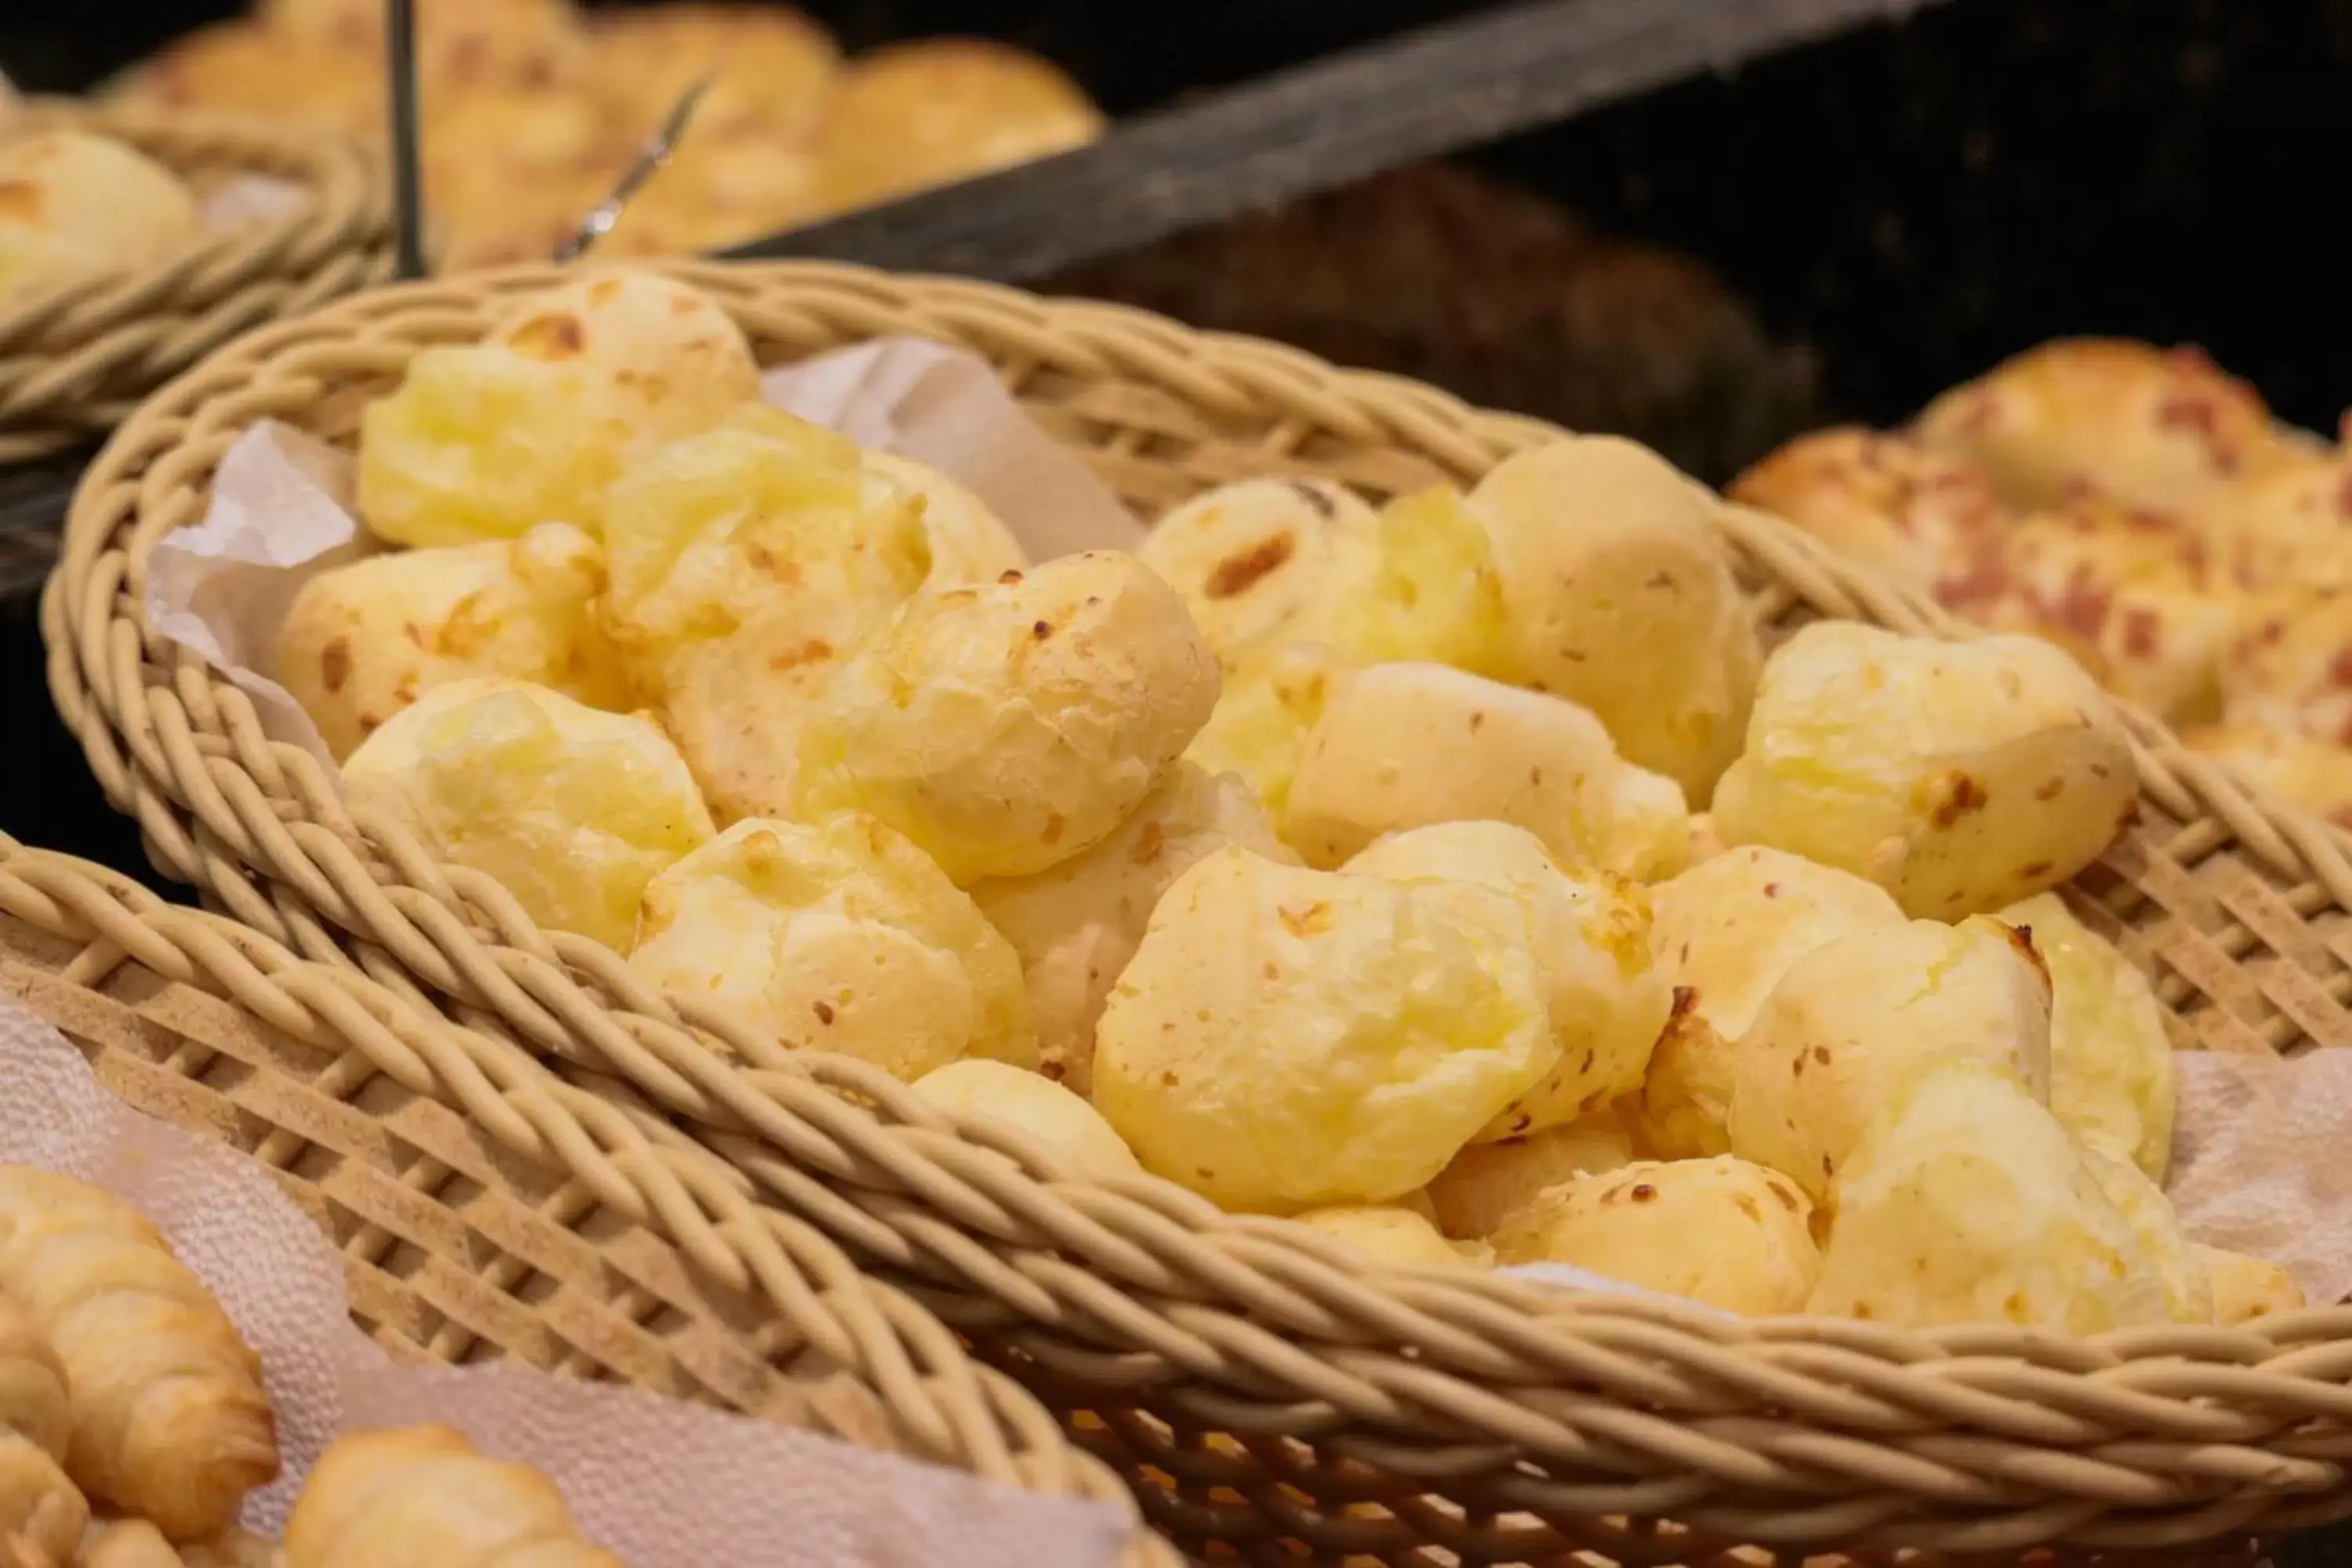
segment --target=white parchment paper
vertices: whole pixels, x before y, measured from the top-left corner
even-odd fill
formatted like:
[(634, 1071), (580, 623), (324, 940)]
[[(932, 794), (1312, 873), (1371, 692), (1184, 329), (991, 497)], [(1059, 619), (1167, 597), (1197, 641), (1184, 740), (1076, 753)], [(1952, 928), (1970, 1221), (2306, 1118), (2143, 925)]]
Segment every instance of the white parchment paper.
[(248, 1500), (244, 1524), (274, 1538), (308, 1469), (336, 1434), (354, 1429), (436, 1421), (459, 1429), (488, 1454), (531, 1464), (558, 1482), (585, 1534), (634, 1568), (709, 1568), (715, 1564), (823, 1564), (841, 1568), (1102, 1568), (1128, 1538), (1125, 1521), (1106, 1506), (1044, 1497), (769, 1422), (740, 1417), (625, 1388), (503, 1367), (457, 1368), (397, 1364), (350, 1321), (337, 1251), (257, 1164), (232, 1150), (133, 1110), (100, 1087), (78, 1049), (14, 999), (0, 999), (0, 1159), (89, 1180), (141, 1209), (215, 1296), (264, 1364), (286, 1464), (279, 1481)]

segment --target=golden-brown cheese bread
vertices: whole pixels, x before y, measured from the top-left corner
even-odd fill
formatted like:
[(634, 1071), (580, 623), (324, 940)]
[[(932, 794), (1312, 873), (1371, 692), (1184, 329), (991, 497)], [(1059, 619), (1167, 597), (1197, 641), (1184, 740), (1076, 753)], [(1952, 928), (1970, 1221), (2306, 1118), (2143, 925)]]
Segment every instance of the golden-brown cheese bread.
[(260, 1363), (209, 1290), (174, 1258), (162, 1235), (130, 1205), (85, 1183), (24, 1167), (0, 1165), (0, 1284), (52, 1346), (70, 1388), (73, 1428), (66, 1467), (86, 1491), (148, 1519), (175, 1542), (215, 1536), (233, 1522), (247, 1492), (275, 1477), (278, 1463), (274, 1415), (262, 1384)]
[(109, 100), (131, 105), (252, 114), (327, 129), (371, 142), (382, 139), (385, 119), (383, 70), (366, 58), (313, 39), (284, 34), (247, 18), (209, 24), (172, 40), (152, 56), (115, 80), (108, 93)]
[(1820, 1269), (1820, 1249), (1809, 1229), (1814, 1205), (1786, 1176), (1728, 1155), (1706, 1159), (1637, 1162), (1544, 1189), (1506, 1218), (1492, 1237), (1498, 1260), (1507, 1264), (1558, 1263), (1744, 1315), (1784, 1314), (1801, 1310)]
[(1856, 931), (1819, 945), (1789, 966), (1738, 1042), (1727, 1130), (1731, 1152), (1783, 1172), (1816, 1198), (1827, 1198), (1840, 1171), (1895, 1089), (1926, 1060), (1955, 1053), (1996, 1063), (2017, 1077), (2041, 1104), (2049, 1099), (2053, 989), (2047, 968), (2024, 934), (1988, 917), (1973, 917), (1954, 927), (1929, 920)]
[(2084, 338), (2055, 340), (2011, 359), (1977, 380), (1942, 395), (1919, 416), (1915, 432), (1933, 451), (1983, 465), (2013, 505), (2040, 508), (2062, 501), (2086, 487), (2129, 506), (2176, 511), (2199, 506), (2226, 487), (2280, 460), (2283, 451), (2269, 412), (2251, 388), (2221, 373), (2205, 354), (2190, 347), (2168, 351), (2133, 341)]
[(2283, 588), (2265, 593), (2249, 611), (2239, 636), (2228, 649), (2221, 669), (2224, 720), (2230, 726), (2264, 729), (2284, 736), (2305, 736), (2338, 746), (2352, 745), (2352, 584), (2337, 587)]
[(2119, 717), (2099, 687), (2065, 654), (2035, 639), (2002, 636), (1951, 642), (1908, 637), (1856, 622), (1822, 621), (1805, 626), (1773, 652), (1759, 692), (1745, 750), (1719, 784), (1711, 817), (1726, 842), (1768, 844), (1878, 882), (1913, 916), (1948, 920), (1997, 908), (2066, 880), (2104, 850), (2136, 808), (2137, 765)]
[(1093, 1100), (1148, 1169), (1231, 1209), (1278, 1213), (1324, 1206), (1391, 1204), (1423, 1188), (1484, 1125), (1546, 1075), (1559, 1058), (1545, 985), (1522, 913), (1507, 895), (1463, 884), (1410, 884), (1280, 865), (1228, 845), (1199, 862), (1162, 897), (1136, 955), (1114, 989), (1097, 1031)]
[(1807, 1310), (1909, 1327), (1990, 1322), (2081, 1335), (2171, 1321), (2173, 1306), (2160, 1268), (2135, 1226), (2106, 1194), (2082, 1152), (2025, 1084), (2000, 1064), (1956, 1051), (1935, 1057), (1885, 1098), (1880, 1115), (1839, 1173), (1821, 1274)]
[(1473, 1143), (1462, 1149), (1424, 1191), (1436, 1222), (1446, 1236), (1466, 1241), (1492, 1237), (1510, 1216), (1545, 1190), (1579, 1176), (1615, 1171), (1633, 1162), (1634, 1145), (1621, 1112), (1613, 1108), (1578, 1121), (1498, 1142)]
[(10, 135), (0, 126), (0, 296), (160, 262), (195, 244), (203, 234), (194, 194), (178, 174), (144, 153), (113, 138), (68, 129)]
[(842, 74), (822, 136), (826, 181), (835, 205), (853, 206), (1063, 152), (1097, 139), (1104, 119), (1078, 87), (1051, 63), (1018, 49), (982, 40), (942, 38), (891, 46), (860, 57)]
[(373, 731), (429, 689), (468, 677), (497, 676), (539, 682), (595, 708), (625, 708), (627, 695), (617, 658), (593, 610), (605, 581), (603, 552), (594, 539), (566, 523), (545, 523), (516, 539), (380, 554), (319, 574), (300, 587), (281, 625), (273, 672), (314, 721), (332, 755), (347, 757)]
[(2198, 511), (2194, 521), (2210, 541), (2222, 566), (2249, 587), (2296, 586), (2352, 587), (2352, 447), (2339, 447), (2319, 451), (2289, 451), (2280, 461), (2221, 491)]
[(313, 1468), (288, 1520), (284, 1549), (288, 1568), (623, 1568), (618, 1560), (586, 1542), (552, 1482), (529, 1466), (485, 1458), (462, 1436), (446, 1426), (422, 1426), (351, 1434), (335, 1440)]
[(2352, 828), (2352, 749), (2333, 740), (2317, 739), (2251, 722), (2193, 729), (2182, 737), (2191, 751), (2229, 763), (2250, 780), (2290, 804), (2347, 828)]
[(1966, 594), (2013, 518), (1983, 473), (1972, 465), (1934, 453), (1910, 436), (1843, 426), (1798, 437), (1748, 469), (1728, 488), (1727, 499), (1782, 518), (1837, 551), (1925, 595)]
[(2198, 533), (2172, 517), (2085, 498), (2022, 517), (2004, 533), (1991, 564), (1961, 592), (1947, 592), (1945, 602), (1969, 619), (1999, 630), (2032, 635), (2064, 648), (2110, 690), (2171, 721), (2209, 721), (2220, 711), (2221, 662), (2249, 608), (2243, 595)]
[(1720, 773), (1738, 752), (1761, 660), (1757, 626), (1712, 527), (1717, 499), (1645, 448), (1622, 438), (1591, 437), (1567, 439), (1516, 455), (1491, 471), (1470, 495), (1473, 509), (1487, 521), (1501, 584), (1505, 626), (1500, 663), (1507, 679), (1578, 702), (1600, 718), (1627, 761), (1676, 780), (1692, 808), (1705, 808)]
[(971, 885), (971, 897), (1020, 956), (1045, 1074), (1081, 1095), (1091, 1094), (1096, 1026), (1114, 984), (1131, 960), (1160, 900), (1179, 877), (1214, 850), (1232, 844), (1279, 863), (1295, 860), (1244, 784), (1234, 774), (1214, 775), (1181, 760), (1111, 836), (1066, 860), (1030, 876), (986, 879)]
[(1903, 913), (1885, 889), (1858, 877), (1768, 847), (1744, 846), (1723, 852), (1651, 889), (1653, 950), (1660, 975), (1673, 989), (1673, 1009), (1656, 1046), (1635, 1110), (1635, 1123), (1653, 1152), (1666, 1158), (1688, 1158), (1728, 1152), (1727, 1125), (1740, 1038), (1782, 974), (1801, 957), (1831, 941), (1861, 931), (1891, 929), (1903, 924)]

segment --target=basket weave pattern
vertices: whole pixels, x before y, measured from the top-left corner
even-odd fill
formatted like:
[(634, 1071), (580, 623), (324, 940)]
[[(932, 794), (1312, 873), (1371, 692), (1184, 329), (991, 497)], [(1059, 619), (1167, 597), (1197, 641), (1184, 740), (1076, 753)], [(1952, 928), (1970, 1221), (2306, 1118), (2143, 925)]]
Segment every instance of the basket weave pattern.
[(286, 217), (226, 231), (155, 267), (90, 279), (21, 300), (0, 300), (0, 463), (16, 461), (102, 433), (122, 421), (143, 397), (232, 338), (261, 323), (306, 310), (392, 276), (391, 215), (387, 197), (366, 153), (335, 139), (247, 122), (37, 100), (6, 121), (6, 127), (84, 129), (120, 138), (197, 184), (239, 174), (263, 174), (302, 185), (310, 199)]
[[(90, 1060), (101, 1084), (138, 1110), (236, 1147), (262, 1163), (342, 1253), (352, 1318), (397, 1357), (461, 1363), (509, 1358), (547, 1371), (612, 1381), (902, 1450), (1012, 1485), (1128, 1504), (1116, 1477), (1073, 1448), (1044, 1409), (1001, 1374), (974, 1365), (944, 1327), (898, 1292), (866, 1279), (813, 1227), (749, 1201), (741, 1179), (610, 1090), (600, 1097), (556, 1081), (509, 1042), (428, 1017), (345, 967), (309, 963), (225, 919), (172, 906), (116, 873), (0, 837), (0, 992), (59, 1026)], [(1165, 1557), (1141, 1542), (1131, 1563)]]
[[(1621, 1563), (1691, 1561), (1741, 1545), (1772, 1553), (2221, 1551), (2250, 1535), (2352, 1513), (2352, 1309), (2319, 1308), (2241, 1330), (2166, 1327), (2079, 1342), (1993, 1327), (1914, 1333), (1835, 1320), (1730, 1321), (1649, 1299), (1573, 1297), (1497, 1277), (1374, 1272), (1336, 1244), (1278, 1222), (1232, 1218), (1162, 1183), (1073, 1184), (1015, 1133), (945, 1116), (861, 1063), (786, 1051), (683, 999), (652, 995), (609, 951), (533, 925), (493, 882), (441, 864), (395, 825), (349, 812), (309, 754), (266, 742), (245, 697), (142, 625), (141, 574), (153, 542), (200, 514), (212, 469), (243, 427), (271, 416), (339, 440), (421, 345), (479, 337), (499, 301), (548, 283), (533, 269), (371, 294), (242, 341), (140, 413), (90, 470), (43, 606), (53, 695), (110, 799), (138, 818), (156, 863), (277, 942), (375, 975), (415, 1008), (492, 1023), (593, 1093), (618, 1084), (729, 1160), (768, 1204), (824, 1231), (873, 1273), (907, 1289), (1039, 1393), (1139, 1489), (1149, 1517), (1182, 1547), (1234, 1549), (1255, 1560), (1489, 1563), (1588, 1549)], [(1111, 485), (1145, 514), (1222, 480), (1270, 472), (1322, 474), (1379, 496), (1477, 476), (1551, 429), (1472, 409), (1422, 385), (1344, 373), (1274, 345), (1198, 334), (1132, 311), (825, 266), (674, 267), (726, 303), (771, 363), (885, 333), (919, 333), (989, 356), (1042, 426), (1087, 454)], [(2259, 1052), (2352, 1043), (2352, 866), (2336, 832), (2261, 798), (2134, 715), (2144, 786), (2138, 823), (2077, 886), (2085, 911), (2150, 972), (2189, 1045)], [(1727, 511), (1723, 536), (1776, 629), (1830, 615), (1935, 635), (1967, 635), (1934, 607), (1856, 573), (1773, 520)]]

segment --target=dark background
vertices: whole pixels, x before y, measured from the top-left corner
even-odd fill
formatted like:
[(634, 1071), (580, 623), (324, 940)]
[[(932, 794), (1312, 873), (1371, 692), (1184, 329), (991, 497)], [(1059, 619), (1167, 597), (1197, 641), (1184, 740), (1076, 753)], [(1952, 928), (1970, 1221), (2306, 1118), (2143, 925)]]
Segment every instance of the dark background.
[[(1718, 78), (1712, 75), (1480, 154), (1482, 163), (1579, 208), (1606, 230), (1681, 247), (1718, 269), (1779, 336), (1819, 350), (1826, 413), (1892, 420), (2005, 353), (2061, 332), (2108, 331), (2203, 344), (2301, 425), (2329, 428), (2352, 395), (2352, 315), (2345, 304), (2343, 161), (2352, 147), (2352, 0), (1955, 0), (1952, 4)], [(1421, 0), (1044, 0), (1015, 5), (976, 0), (821, 0), (808, 5), (853, 48), (906, 36), (962, 31), (995, 34), (1036, 48), (1065, 64), (1113, 114), (1130, 114), (1477, 7)], [(176, 32), (235, 10), (219, 0), (104, 0), (74, 7), (21, 3), (0, 8), (0, 63), (24, 86), (79, 89)]]

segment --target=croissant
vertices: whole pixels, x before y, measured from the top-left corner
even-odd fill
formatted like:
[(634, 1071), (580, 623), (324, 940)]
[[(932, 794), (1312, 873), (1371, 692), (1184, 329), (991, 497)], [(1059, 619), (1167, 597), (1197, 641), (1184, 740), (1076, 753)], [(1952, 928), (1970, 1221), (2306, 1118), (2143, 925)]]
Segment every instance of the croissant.
[(21, 1167), (0, 1165), (0, 1285), (53, 1348), (70, 1393), (71, 1432), (64, 1468), (84, 1491), (152, 1521), (171, 1541), (215, 1536), (233, 1524), (246, 1491), (274, 1478), (278, 1466), (274, 1417), (261, 1384), (259, 1362), (203, 1284), (173, 1257), (163, 1237), (129, 1205), (84, 1183)]
[(285, 1538), (286, 1568), (623, 1568), (617, 1559), (588, 1543), (579, 1533), (555, 1486), (530, 1467), (483, 1458), (461, 1435), (443, 1426), (418, 1426), (353, 1434), (338, 1439), (321, 1457), (292, 1508)]
[(85, 1542), (76, 1568), (186, 1568), (182, 1556), (153, 1525), (142, 1520), (119, 1520), (99, 1526)]
[(86, 1500), (58, 1463), (66, 1452), (70, 1427), (66, 1376), (48, 1343), (9, 1298), (0, 1294), (0, 1538), (14, 1537), (23, 1543), (16, 1555), (28, 1557), (36, 1551), (59, 1562), (69, 1560), (89, 1518)]

